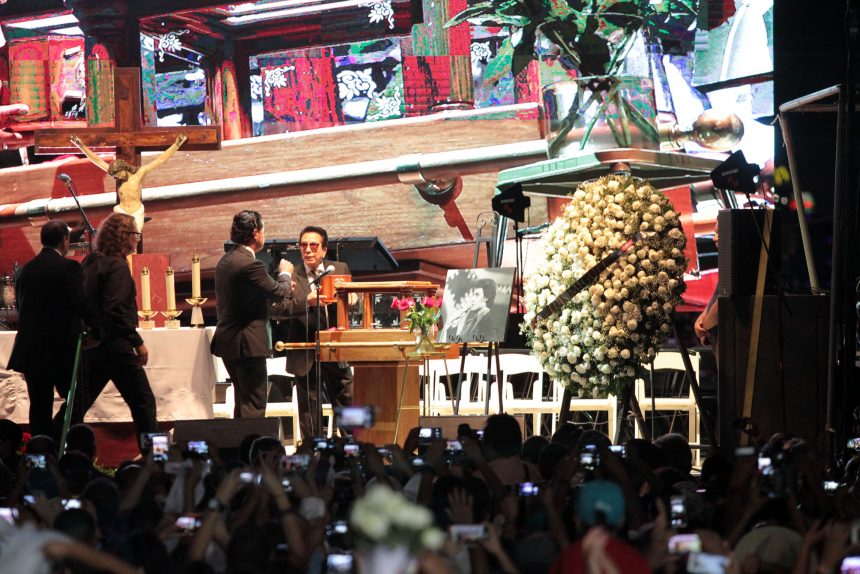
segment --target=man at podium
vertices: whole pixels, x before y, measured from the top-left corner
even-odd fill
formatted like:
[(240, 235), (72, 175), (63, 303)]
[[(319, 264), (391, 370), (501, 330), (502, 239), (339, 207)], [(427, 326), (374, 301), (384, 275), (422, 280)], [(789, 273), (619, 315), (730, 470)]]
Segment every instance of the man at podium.
[[(283, 303), (273, 304), (269, 314), (275, 319), (288, 321), (288, 342), (315, 342), (317, 333), (317, 324), (323, 330), (337, 326), (334, 304), (325, 303), (319, 304), (317, 280), (326, 274), (350, 275), (349, 267), (345, 263), (326, 260), (328, 237), (326, 230), (320, 227), (308, 226), (301, 231), (299, 241), (303, 263), (295, 268), (292, 293)], [(319, 401), (316, 385), (317, 378), (314, 348), (286, 351), (286, 369), (295, 376), (302, 439), (306, 440), (322, 434), (322, 428), (317, 428)], [(352, 404), (352, 369), (345, 363), (324, 362), (319, 365), (323, 386), (333, 406), (346, 406)]]

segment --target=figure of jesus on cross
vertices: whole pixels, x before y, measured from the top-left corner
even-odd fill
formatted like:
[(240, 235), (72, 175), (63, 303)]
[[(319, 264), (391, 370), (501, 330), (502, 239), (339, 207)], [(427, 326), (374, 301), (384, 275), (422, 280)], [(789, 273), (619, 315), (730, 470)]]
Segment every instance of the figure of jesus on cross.
[(71, 136), (70, 141), (84, 153), (91, 162), (114, 178), (118, 184), (117, 192), (119, 203), (114, 208), (115, 212), (128, 214), (134, 217), (138, 230), (142, 232), (144, 223), (144, 206), (142, 202), (142, 190), (145, 177), (151, 172), (167, 161), (188, 139), (186, 133), (180, 133), (173, 144), (151, 162), (140, 167), (135, 166), (121, 159), (116, 159), (108, 163), (90, 149), (75, 135)]

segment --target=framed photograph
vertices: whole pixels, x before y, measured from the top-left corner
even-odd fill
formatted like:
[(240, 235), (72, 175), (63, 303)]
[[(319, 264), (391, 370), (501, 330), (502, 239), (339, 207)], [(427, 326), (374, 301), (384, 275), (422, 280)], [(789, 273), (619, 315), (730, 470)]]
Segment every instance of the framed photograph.
[(509, 314), (515, 272), (515, 268), (494, 268), (490, 269), (471, 269), (449, 270), (447, 274), (443, 299), (441, 326), (436, 339), (441, 343), (488, 342), (498, 343), (504, 340)]

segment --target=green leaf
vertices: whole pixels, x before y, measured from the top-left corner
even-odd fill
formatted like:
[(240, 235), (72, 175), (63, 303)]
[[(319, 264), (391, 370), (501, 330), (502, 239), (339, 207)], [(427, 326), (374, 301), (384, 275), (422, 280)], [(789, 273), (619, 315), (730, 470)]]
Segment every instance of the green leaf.
[(647, 119), (635, 106), (625, 99), (623, 99), (621, 104), (625, 107), (630, 118), (642, 133), (644, 137), (652, 141), (657, 142), (659, 141), (659, 135), (658, 131), (652, 122)]
[(444, 28), (452, 27), (463, 23), (470, 19), (482, 16), (486, 16), (488, 17), (496, 15), (496, 10), (493, 2), (487, 1), (468, 7), (454, 16), (444, 24)]
[(545, 23), (541, 28), (542, 33), (554, 43), (558, 46), (561, 51), (570, 57), (576, 62), (579, 62), (580, 56), (576, 39), (579, 32), (575, 17), (569, 19), (553, 21)]
[(484, 71), (484, 75), (483, 84), (485, 87), (497, 84), (502, 77), (512, 69), (512, 62), (514, 50), (509, 38), (506, 38), (499, 48), (495, 57), (489, 62)]

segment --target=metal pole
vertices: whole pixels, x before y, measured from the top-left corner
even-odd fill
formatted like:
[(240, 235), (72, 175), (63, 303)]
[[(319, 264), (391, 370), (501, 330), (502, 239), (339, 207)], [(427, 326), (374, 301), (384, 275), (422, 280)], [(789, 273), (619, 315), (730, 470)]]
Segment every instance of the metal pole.
[(778, 117), (790, 170), (790, 179), (797, 209), (798, 220), (811, 289), (812, 293), (820, 293), (821, 289), (818, 280), (807, 223), (799, 176), (799, 168), (796, 161), (790, 126), (787, 116), (780, 113)]

